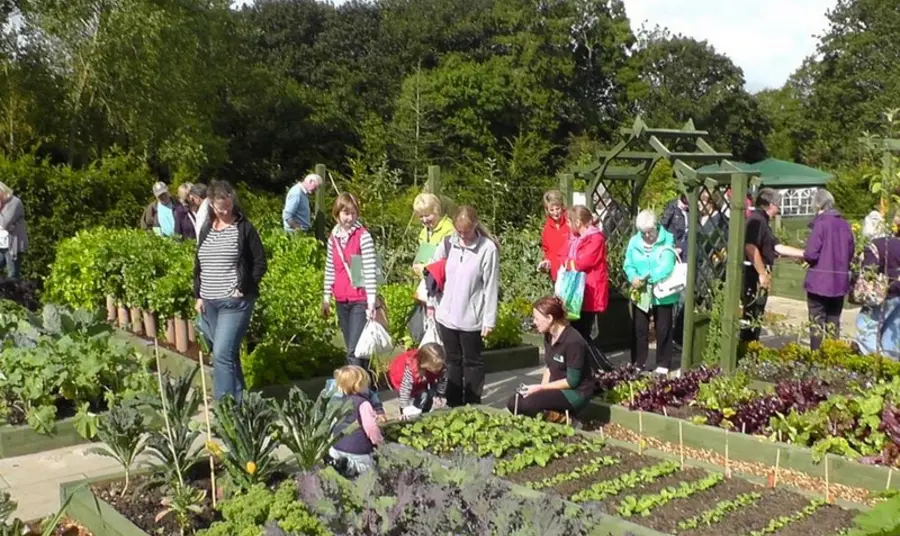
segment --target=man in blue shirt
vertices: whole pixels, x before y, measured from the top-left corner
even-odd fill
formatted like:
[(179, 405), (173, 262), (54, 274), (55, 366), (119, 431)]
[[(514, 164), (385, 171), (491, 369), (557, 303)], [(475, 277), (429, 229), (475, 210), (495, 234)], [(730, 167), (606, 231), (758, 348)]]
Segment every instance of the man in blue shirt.
[(308, 231), (311, 227), (309, 195), (313, 194), (322, 182), (322, 178), (317, 174), (309, 174), (301, 181), (297, 183), (292, 187), (288, 191), (282, 216), (284, 229), (289, 232), (293, 232), (297, 230)]

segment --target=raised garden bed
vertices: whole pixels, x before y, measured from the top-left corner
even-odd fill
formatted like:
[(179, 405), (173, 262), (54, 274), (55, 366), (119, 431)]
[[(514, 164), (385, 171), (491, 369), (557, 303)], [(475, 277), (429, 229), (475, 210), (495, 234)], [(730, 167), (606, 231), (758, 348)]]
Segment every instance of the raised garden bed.
[(77, 445), (91, 442), (91, 439), (84, 438), (76, 429), (75, 424), (77, 420), (74, 416), (56, 421), (54, 432), (50, 435), (39, 433), (27, 425), (6, 425), (0, 426), (0, 458), (6, 458), (25, 455)]
[(560, 495), (588, 508), (601, 508), (642, 526), (646, 534), (676, 534), (703, 535), (742, 534), (764, 530), (771, 525), (781, 527), (776, 534), (806, 534), (810, 527), (816, 527), (815, 534), (830, 535), (850, 527), (857, 512), (782, 487), (773, 489), (745, 479), (724, 476), (723, 469), (685, 461), (684, 466), (670, 456), (657, 456), (636, 446), (588, 435), (576, 434), (563, 427), (554, 432), (531, 421), (496, 412), (480, 412), (463, 410), (406, 425), (397, 432), (399, 441), (438, 455), (453, 455), (460, 451), (496, 459), (493, 466), (494, 473), (521, 485)]
[(646, 436), (677, 444), (683, 441), (685, 447), (707, 450), (728, 456), (735, 461), (758, 462), (774, 467), (777, 460), (781, 468), (799, 471), (815, 477), (824, 478), (827, 464), (830, 482), (871, 490), (875, 492), (883, 492), (890, 483), (890, 489), (900, 489), (900, 482), (893, 478), (891, 469), (883, 466), (863, 464), (844, 457), (828, 454), (820, 462), (810, 449), (747, 434), (730, 432), (722, 428), (696, 424), (686, 420), (654, 413), (633, 411), (619, 405), (593, 401), (583, 416), (587, 419), (595, 418), (601, 421), (619, 425)]

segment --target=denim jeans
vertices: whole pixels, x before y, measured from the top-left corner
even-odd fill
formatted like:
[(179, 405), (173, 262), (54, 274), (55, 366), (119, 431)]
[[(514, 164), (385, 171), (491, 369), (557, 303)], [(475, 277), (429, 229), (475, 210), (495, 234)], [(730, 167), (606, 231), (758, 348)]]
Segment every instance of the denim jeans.
[(198, 327), (212, 351), (213, 359), (214, 396), (217, 401), (226, 395), (230, 395), (239, 403), (241, 402), (245, 385), (240, 359), (241, 342), (246, 333), (254, 306), (254, 300), (245, 298), (225, 298), (221, 299), (204, 300), (204, 311), (199, 320)]
[(11, 280), (17, 280), (20, 278), (22, 259), (22, 255), (21, 251), (13, 260), (10, 250), (6, 249), (0, 256), (0, 263), (5, 267), (7, 274), (7, 278)]
[(356, 365), (368, 370), (368, 358), (361, 359), (357, 359), (355, 355), (355, 348), (366, 324), (367, 320), (367, 303), (364, 301), (356, 301), (352, 302), (337, 302), (337, 313), (339, 324), (347, 350), (346, 357), (348, 365)]
[(452, 408), (468, 404), (480, 404), (485, 381), (485, 367), (483, 355), (483, 340), (480, 332), (461, 331), (448, 328), (438, 323), (438, 331), (446, 353), (446, 361), (448, 380), (446, 395), (447, 405)]

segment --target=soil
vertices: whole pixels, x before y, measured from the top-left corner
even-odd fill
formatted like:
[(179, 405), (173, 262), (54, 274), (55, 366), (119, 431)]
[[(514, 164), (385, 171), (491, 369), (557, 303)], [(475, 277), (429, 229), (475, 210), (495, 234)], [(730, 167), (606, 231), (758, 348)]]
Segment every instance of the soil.
[(529, 467), (521, 471), (507, 475), (503, 478), (517, 484), (523, 484), (529, 482), (537, 482), (554, 475), (569, 472), (585, 465), (595, 458), (606, 456), (614, 456), (622, 460), (630, 456), (638, 456), (626, 449), (615, 447), (606, 447), (595, 453), (591, 452), (578, 454), (553, 460), (546, 467), (535, 466)]
[(787, 525), (775, 533), (776, 536), (807, 536), (813, 534), (829, 535), (838, 533), (843, 529), (854, 527), (853, 519), (858, 512), (846, 510), (834, 505), (826, 505), (821, 507), (812, 515), (802, 520)]
[[(627, 473), (633, 470), (638, 470), (658, 463), (658, 461), (652, 458), (641, 456), (631, 452), (627, 452), (620, 457), (621, 461), (617, 464), (602, 468), (597, 472), (579, 479), (567, 481), (547, 490), (556, 492), (565, 497), (569, 497), (575, 493), (583, 489), (588, 488), (595, 483), (615, 478), (620, 475)], [(549, 473), (544, 475), (548, 477)]]
[(677, 499), (659, 507), (652, 511), (650, 517), (639, 520), (640, 524), (667, 534), (672, 534), (677, 530), (678, 522), (698, 515), (714, 507), (717, 503), (727, 500), (731, 500), (742, 494), (755, 491), (763, 494), (765, 489), (740, 478), (730, 478), (709, 489), (694, 495), (687, 499)]
[[(125, 496), (121, 496), (123, 481), (114, 481), (92, 486), (92, 491), (101, 499), (107, 502), (117, 511), (143, 530), (152, 535), (171, 535), (181, 533), (174, 514), (170, 514), (156, 522), (156, 516), (165, 508), (161, 505), (164, 497), (163, 488), (148, 485), (148, 476), (138, 476), (133, 479)], [(186, 533), (192, 533), (199, 529), (206, 528), (217, 519), (211, 505), (211, 499), (208, 492), (203, 504), (203, 514), (191, 516), (191, 529)], [(209, 477), (190, 482), (196, 488), (210, 490), (210, 482)]]
[[(768, 525), (770, 519), (776, 518), (784, 515), (792, 515), (809, 504), (809, 499), (798, 494), (783, 489), (767, 490), (755, 505), (743, 508), (732, 513), (717, 523), (679, 534), (694, 536), (721, 536), (725, 534), (746, 534), (752, 531), (761, 529)], [(826, 533), (816, 530), (807, 534), (821, 535)], [(715, 504), (708, 504), (709, 509)]]
[(672, 406), (667, 407), (664, 415), (685, 420), (691, 420), (692, 417), (697, 416), (705, 416), (705, 411), (694, 406), (687, 405), (678, 407)]

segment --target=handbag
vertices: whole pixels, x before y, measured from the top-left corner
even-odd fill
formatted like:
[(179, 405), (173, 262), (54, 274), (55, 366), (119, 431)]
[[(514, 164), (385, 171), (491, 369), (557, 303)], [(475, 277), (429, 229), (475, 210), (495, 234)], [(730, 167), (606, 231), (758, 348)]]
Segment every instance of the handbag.
[(558, 274), (557, 281), (555, 285), (555, 294), (562, 300), (567, 312), (567, 318), (570, 320), (578, 320), (582, 309), (586, 280), (584, 272), (569, 270), (564, 267), (561, 267)]
[[(851, 290), (850, 297), (850, 302), (864, 306), (877, 306), (884, 302), (890, 283), (886, 274), (880, 273), (873, 273), (870, 271), (863, 271), (860, 273), (856, 274)], [(876, 261), (876, 265), (880, 265), (880, 255), (878, 250), (873, 244), (869, 244), (868, 247), (875, 257)]]
[(686, 263), (682, 262), (680, 256), (674, 248), (666, 246), (659, 251), (671, 250), (677, 259), (673, 271), (669, 276), (653, 285), (653, 295), (658, 299), (662, 299), (680, 293), (686, 288), (688, 267)]

